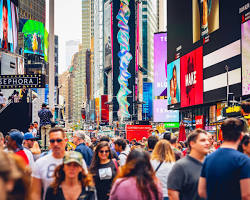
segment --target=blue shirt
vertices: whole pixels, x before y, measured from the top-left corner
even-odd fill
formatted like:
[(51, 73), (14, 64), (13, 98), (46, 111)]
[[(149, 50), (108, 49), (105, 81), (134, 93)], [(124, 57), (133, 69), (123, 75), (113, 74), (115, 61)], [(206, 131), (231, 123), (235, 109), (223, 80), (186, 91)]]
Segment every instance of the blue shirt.
[(50, 110), (45, 108), (42, 108), (38, 113), (38, 115), (40, 119), (40, 126), (42, 126), (51, 125), (51, 120), (50, 120), (53, 116)]
[(207, 200), (241, 200), (240, 181), (242, 179), (250, 178), (250, 159), (244, 154), (233, 149), (227, 148), (219, 148), (218, 150), (211, 154), (207, 156), (203, 165), (201, 176), (202, 177), (206, 178), (207, 188)]
[(75, 150), (76, 151), (81, 153), (88, 167), (90, 166), (93, 155), (93, 153), (91, 149), (83, 143), (82, 143), (78, 145)]

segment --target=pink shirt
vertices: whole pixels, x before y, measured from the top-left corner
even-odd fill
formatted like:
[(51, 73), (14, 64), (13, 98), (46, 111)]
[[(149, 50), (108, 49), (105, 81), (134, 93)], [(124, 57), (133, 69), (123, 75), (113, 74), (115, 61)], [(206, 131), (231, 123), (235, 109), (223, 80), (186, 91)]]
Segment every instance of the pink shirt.
[[(112, 188), (110, 194), (110, 199), (108, 200), (144, 200), (142, 197), (141, 192), (137, 189), (136, 185), (136, 181), (135, 177), (131, 177), (129, 178), (125, 178), (117, 179)], [(157, 182), (159, 193), (158, 191), (159, 199), (163, 199), (163, 196), (162, 189), (159, 181), (158, 184)], [(152, 194), (152, 200), (155, 200), (153, 193)]]

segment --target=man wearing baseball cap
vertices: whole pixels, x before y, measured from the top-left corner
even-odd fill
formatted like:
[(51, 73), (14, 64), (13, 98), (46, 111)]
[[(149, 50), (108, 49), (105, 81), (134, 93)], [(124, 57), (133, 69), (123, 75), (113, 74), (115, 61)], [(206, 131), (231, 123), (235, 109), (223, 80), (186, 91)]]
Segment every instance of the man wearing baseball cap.
[(20, 131), (16, 130), (12, 130), (9, 134), (7, 145), (8, 149), (13, 151), (16, 154), (22, 157), (27, 165), (29, 164), (29, 161), (27, 156), (23, 149), (24, 149), (22, 143), (24, 138)]
[(31, 132), (28, 132), (24, 134), (24, 142), (23, 147), (24, 145), (24, 151), (26, 154), (28, 158), (30, 167), (32, 168), (30, 169), (33, 169), (34, 163), (34, 157), (30, 149), (33, 147), (35, 140), (35, 138)]

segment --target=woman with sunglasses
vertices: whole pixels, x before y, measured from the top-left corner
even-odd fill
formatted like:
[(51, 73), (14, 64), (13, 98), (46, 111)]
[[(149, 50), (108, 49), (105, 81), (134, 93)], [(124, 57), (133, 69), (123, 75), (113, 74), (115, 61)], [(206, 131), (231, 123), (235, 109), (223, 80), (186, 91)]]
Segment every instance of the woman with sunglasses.
[(162, 200), (163, 198), (162, 190), (160, 185), (160, 181), (158, 180), (152, 167), (150, 163), (149, 153), (143, 150), (138, 148), (130, 152), (127, 158), (126, 163), (122, 168), (117, 177), (112, 188), (110, 195), (110, 200)]
[(54, 175), (54, 180), (52, 184), (48, 187), (45, 200), (96, 200), (95, 194), (95, 190), (93, 181), (91, 176), (86, 174), (82, 166), (82, 160), (83, 158), (80, 152), (70, 151), (65, 153), (63, 160), (63, 164), (59, 165), (55, 170)]
[(103, 141), (98, 144), (94, 153), (90, 167), (90, 171), (93, 175), (96, 188), (97, 192), (97, 196), (99, 200), (108, 200), (111, 187), (113, 180), (117, 173), (118, 168), (118, 164), (115, 159), (112, 159), (111, 151), (108, 142)]

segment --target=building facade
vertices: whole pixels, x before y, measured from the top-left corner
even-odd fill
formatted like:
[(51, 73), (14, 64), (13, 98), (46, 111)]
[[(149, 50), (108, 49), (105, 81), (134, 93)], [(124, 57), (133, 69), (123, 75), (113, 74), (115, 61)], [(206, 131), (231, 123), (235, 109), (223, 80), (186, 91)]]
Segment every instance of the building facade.
[(44, 25), (46, 21), (46, 1), (44, 0), (19, 0), (19, 18), (28, 19), (30, 19), (42, 22)]

